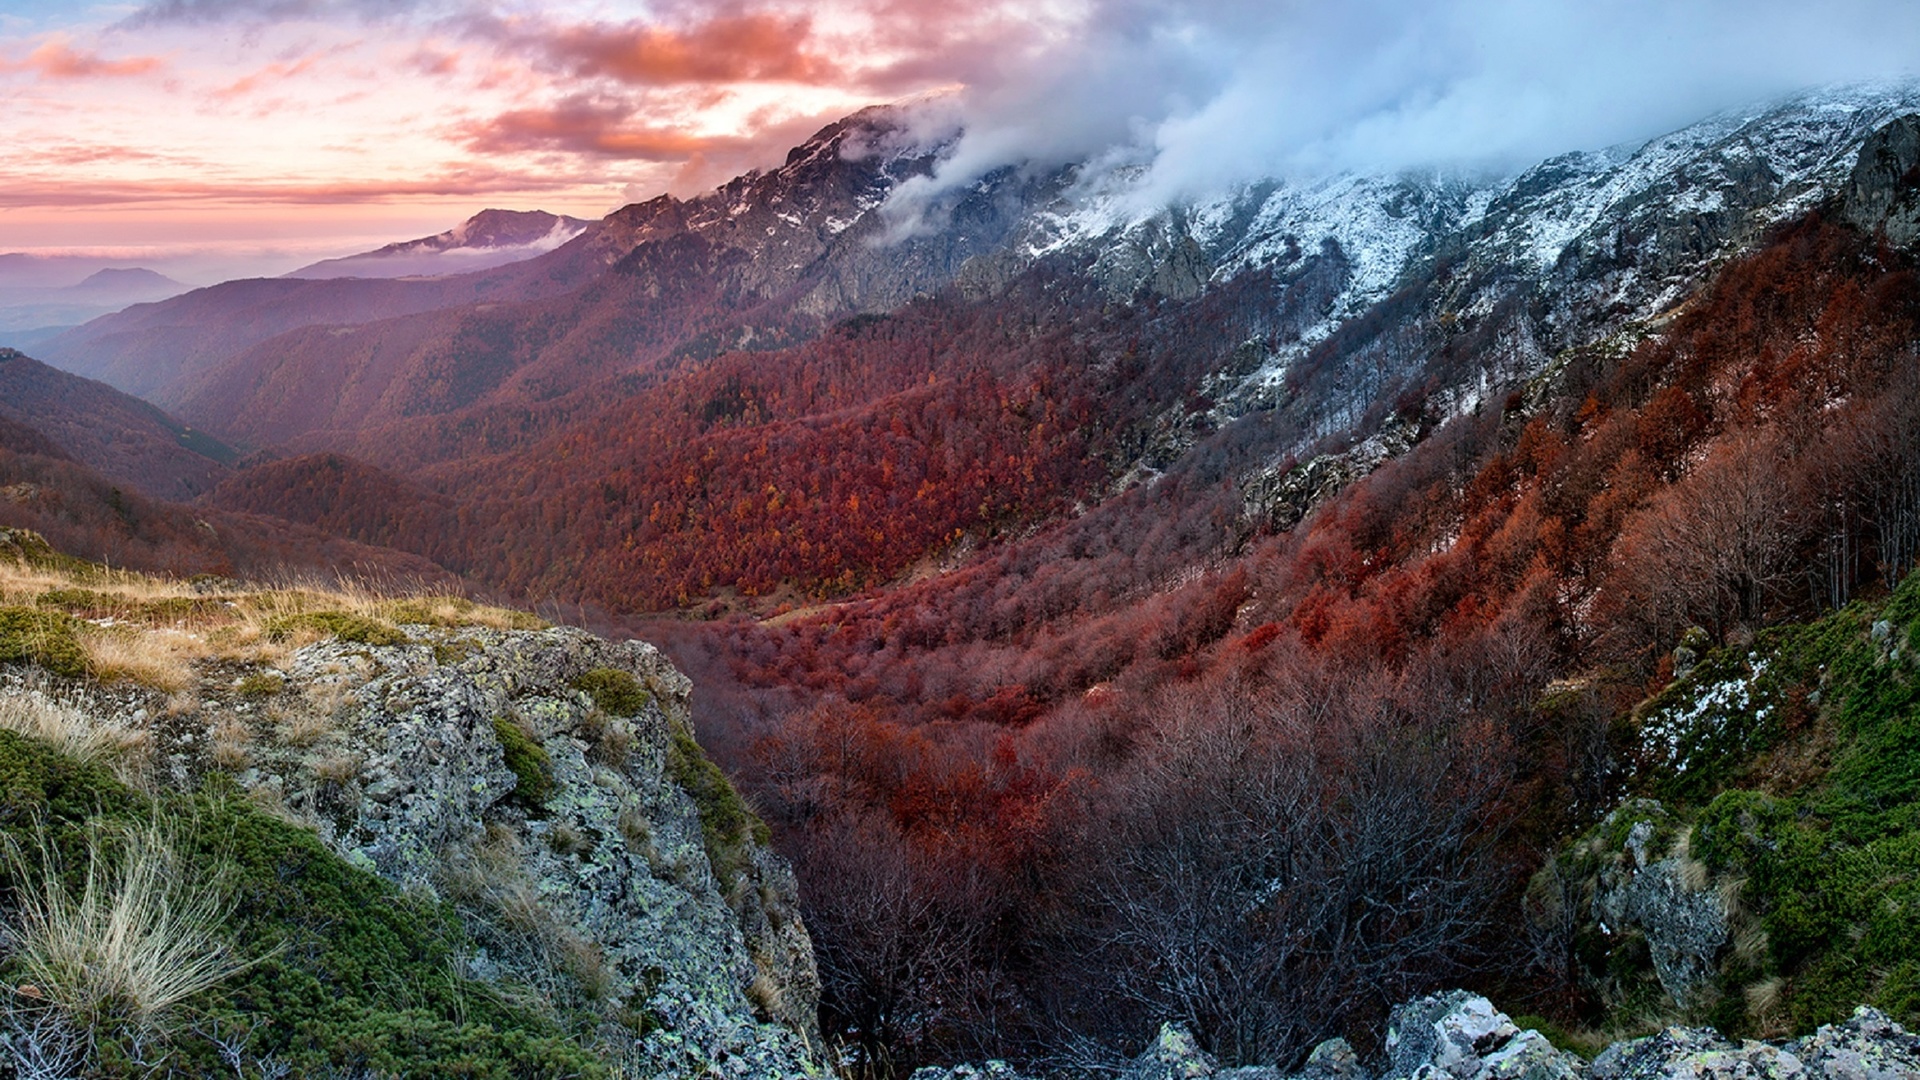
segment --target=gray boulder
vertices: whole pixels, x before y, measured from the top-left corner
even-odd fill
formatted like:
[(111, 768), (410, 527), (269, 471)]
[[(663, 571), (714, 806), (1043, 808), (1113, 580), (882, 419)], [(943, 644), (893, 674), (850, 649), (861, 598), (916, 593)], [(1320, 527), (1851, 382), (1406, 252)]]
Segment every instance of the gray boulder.
[(1593, 913), (1611, 932), (1633, 927), (1644, 933), (1660, 987), (1682, 1008), (1692, 1007), (1715, 980), (1718, 958), (1729, 938), (1728, 913), (1724, 899), (1710, 885), (1704, 867), (1687, 858), (1651, 848), (1660, 828), (1653, 818), (1665, 816), (1660, 805), (1649, 800), (1632, 800), (1614, 813), (1649, 815), (1631, 825), (1626, 842), (1628, 859), (1602, 871), (1594, 896)]
[(1579, 1058), (1556, 1049), (1538, 1032), (1521, 1029), (1483, 997), (1457, 990), (1421, 998), (1396, 1008), (1390, 1016), (1386, 1045), (1388, 1068), (1382, 1080), (1572, 1080), (1583, 1075)]
[(1153, 1044), (1119, 1074), (1119, 1080), (1196, 1080), (1214, 1076), (1218, 1071), (1217, 1061), (1201, 1048), (1192, 1033), (1183, 1025), (1170, 1022), (1163, 1024)]

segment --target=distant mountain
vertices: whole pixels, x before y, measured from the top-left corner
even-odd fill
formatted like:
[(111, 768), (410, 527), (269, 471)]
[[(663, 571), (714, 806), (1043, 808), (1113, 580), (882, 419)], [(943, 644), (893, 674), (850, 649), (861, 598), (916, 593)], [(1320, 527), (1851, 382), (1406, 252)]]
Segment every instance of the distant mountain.
[[(0, 418), (32, 431), (58, 449), (57, 455), (42, 447), (35, 453), (73, 458), (113, 482), (159, 498), (184, 501), (210, 490), (226, 476), (233, 453), (217, 440), (175, 421), (156, 407), (103, 384), (54, 369), (15, 350), (0, 348)], [(15, 437), (7, 442), (17, 448), (35, 445)]]
[(454, 276), (398, 279), (243, 279), (198, 289), (156, 304), (144, 304), (93, 320), (36, 345), (36, 353), (54, 365), (168, 406), (183, 393), (183, 383), (263, 341), (298, 328), (316, 325), (341, 327), (437, 309), (512, 299), (525, 300), (571, 290), (604, 269), (568, 260), (563, 249), (544, 258)]
[(0, 339), (19, 347), (36, 343), (48, 336), (46, 328), (76, 325), (135, 304), (161, 300), (186, 291), (188, 286), (147, 268), (100, 267), (69, 284), (53, 285), (98, 264), (96, 260), (47, 258), (0, 254)]
[(70, 292), (118, 296), (147, 294), (151, 297), (162, 295), (173, 295), (186, 290), (188, 286), (152, 270), (137, 268), (108, 268), (97, 271), (72, 288)]
[(391, 244), (370, 252), (318, 262), (282, 275), (287, 278), (316, 279), (352, 277), (365, 278), (390, 278), (457, 274), (492, 268), (545, 254), (583, 232), (593, 222), (544, 212), (487, 209), (445, 233), (415, 240)]
[(94, 256), (70, 255), (44, 255), (20, 252), (0, 253), (0, 290), (19, 288), (47, 289), (62, 288), (78, 284), (94, 273), (114, 265), (115, 260)]

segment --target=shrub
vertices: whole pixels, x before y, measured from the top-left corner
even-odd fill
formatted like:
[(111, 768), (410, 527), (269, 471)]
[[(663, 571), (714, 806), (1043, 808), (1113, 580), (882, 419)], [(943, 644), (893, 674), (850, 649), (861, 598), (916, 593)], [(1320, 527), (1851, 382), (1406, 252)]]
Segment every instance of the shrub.
[(767, 844), (771, 838), (766, 825), (752, 812), (720, 768), (708, 759), (690, 732), (677, 722), (673, 724), (667, 759), (669, 777), (690, 796), (700, 815), (703, 844), (715, 877), (724, 893), (731, 887), (734, 876), (750, 862), (750, 843)]
[(600, 708), (611, 714), (622, 716), (638, 715), (652, 700), (652, 695), (633, 675), (625, 671), (604, 667), (590, 670), (572, 680), (571, 686), (588, 694)]
[(554, 785), (551, 760), (545, 749), (520, 725), (505, 717), (495, 717), (491, 723), (501, 744), (507, 767), (517, 777), (514, 797), (530, 808), (539, 808), (552, 794)]
[(483, 626), (506, 630), (540, 630), (549, 625), (546, 621), (530, 613), (482, 605), (461, 597), (425, 596), (387, 602), (379, 607), (380, 613), (395, 623), (453, 628)]
[(236, 692), (246, 698), (263, 698), (275, 696), (284, 689), (285, 681), (283, 677), (273, 672), (254, 672), (243, 677), (235, 687)]
[(60, 676), (79, 677), (87, 672), (87, 657), (76, 635), (74, 619), (62, 613), (43, 611), (21, 606), (0, 606), (0, 663), (34, 663)]

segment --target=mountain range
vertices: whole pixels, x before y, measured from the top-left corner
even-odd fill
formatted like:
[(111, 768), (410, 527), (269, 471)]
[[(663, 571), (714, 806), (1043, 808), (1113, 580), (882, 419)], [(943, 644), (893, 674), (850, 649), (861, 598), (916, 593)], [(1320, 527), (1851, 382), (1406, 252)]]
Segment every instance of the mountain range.
[[(1780, 828), (1766, 802), (1828, 791), (1859, 733), (1806, 657), (1851, 652), (1858, 602), (1904, 626), (1902, 579), (1920, 555), (1920, 413), (1914, 243), (1920, 203), (1920, 84), (1823, 89), (1716, 115), (1638, 145), (1568, 153), (1506, 177), (1432, 172), (1274, 178), (1170, 206), (1141, 203), (1136, 171), (1012, 162), (959, 182), (943, 174), (952, 136), (924, 137), (907, 109), (873, 108), (827, 126), (774, 167), (685, 200), (662, 195), (591, 222), (488, 211), (460, 230), (272, 279), (228, 282), (102, 317), (35, 346), (0, 359), (0, 480), (46, 490), (55, 468), (142, 489), (144, 519), (247, 523), (311, 565), (328, 542), (660, 642), (694, 678), (699, 729), (794, 858), (826, 988), (821, 1017), (859, 1070), (966, 1055), (998, 1039), (1033, 1058), (1122, 1044), (1151, 1021), (1185, 1015), (1223, 1059), (1293, 1063), (1318, 1041), (1463, 971), (1517, 990), (1595, 1031), (1653, 1016), (1710, 1020), (1731, 1033), (1811, 1031), (1865, 1000), (1910, 1017), (1920, 956), (1894, 932), (1821, 923), (1785, 879), (1753, 880), (1758, 939), (1714, 942), (1685, 982), (1653, 914), (1616, 936), (1595, 906), (1628, 861), (1722, 883)], [(1700, 709), (1651, 695), (1759, 685), (1770, 655), (1805, 678), (1778, 691), (1778, 724), (1697, 725)], [(1817, 807), (1822, 831), (1857, 819), (1850, 789)], [(1685, 810), (1684, 822), (1622, 800), (1652, 793)], [(1613, 870), (1555, 852), (1577, 836)], [(1698, 749), (1720, 771), (1673, 774)], [(1875, 774), (1887, 799), (1913, 787)]]

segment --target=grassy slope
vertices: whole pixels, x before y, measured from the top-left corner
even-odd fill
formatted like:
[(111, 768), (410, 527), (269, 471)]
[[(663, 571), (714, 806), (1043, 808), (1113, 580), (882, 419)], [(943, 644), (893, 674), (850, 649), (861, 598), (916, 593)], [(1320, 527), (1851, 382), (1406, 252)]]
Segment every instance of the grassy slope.
[[(1802, 1033), (1845, 1018), (1858, 1003), (1873, 1004), (1910, 1028), (1920, 1025), (1920, 575), (1880, 603), (1855, 603), (1816, 622), (1767, 629), (1749, 646), (1717, 650), (1636, 713), (1635, 789), (1660, 800), (1672, 816), (1666, 827), (1736, 899), (1731, 918), (1734, 940), (1721, 957), (1716, 996), (1696, 1016), (1734, 1034)], [(1632, 960), (1616, 950), (1585, 957), (1591, 975), (1607, 964), (1617, 984)], [(1613, 1026), (1632, 1025), (1628, 995), (1611, 1000)], [(1619, 848), (1596, 836), (1595, 848)]]

